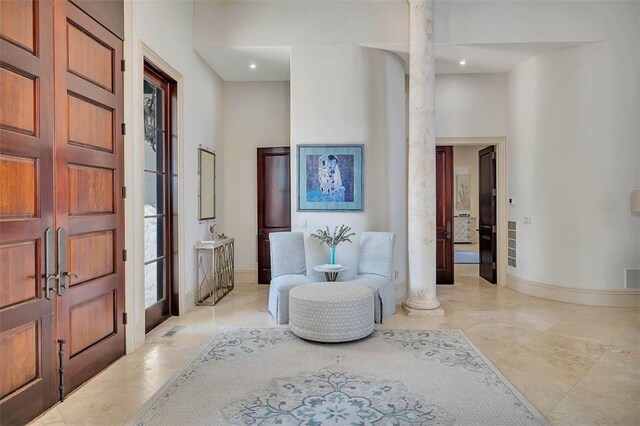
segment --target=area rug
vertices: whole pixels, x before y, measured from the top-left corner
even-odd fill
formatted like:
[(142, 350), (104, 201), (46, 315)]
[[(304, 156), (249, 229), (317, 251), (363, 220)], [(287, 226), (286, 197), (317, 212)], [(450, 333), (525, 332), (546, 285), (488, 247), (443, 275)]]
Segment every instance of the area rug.
[(543, 418), (459, 330), (420, 331), (380, 329), (367, 338), (355, 342), (339, 344), (321, 344), (302, 340), (284, 328), (238, 329), (225, 330), (215, 338), (175, 380), (171, 381), (141, 410), (132, 423), (139, 425), (465, 425), (520, 425), (545, 424)]
[(458, 250), (454, 252), (454, 263), (459, 264), (479, 264), (479, 253), (471, 251), (458, 251)]

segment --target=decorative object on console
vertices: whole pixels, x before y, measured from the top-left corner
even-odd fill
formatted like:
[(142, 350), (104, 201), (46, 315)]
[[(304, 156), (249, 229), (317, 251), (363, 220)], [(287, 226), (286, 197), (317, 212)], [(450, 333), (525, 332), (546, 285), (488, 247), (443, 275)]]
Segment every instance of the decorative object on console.
[(363, 145), (298, 145), (297, 151), (298, 171), (298, 211), (363, 211)]
[(320, 241), (321, 244), (326, 244), (330, 250), (330, 264), (335, 264), (335, 254), (337, 245), (343, 242), (352, 242), (350, 237), (357, 235), (351, 231), (351, 228), (345, 225), (341, 225), (340, 228), (336, 227), (331, 235), (328, 225), (325, 230), (319, 229), (310, 236)]

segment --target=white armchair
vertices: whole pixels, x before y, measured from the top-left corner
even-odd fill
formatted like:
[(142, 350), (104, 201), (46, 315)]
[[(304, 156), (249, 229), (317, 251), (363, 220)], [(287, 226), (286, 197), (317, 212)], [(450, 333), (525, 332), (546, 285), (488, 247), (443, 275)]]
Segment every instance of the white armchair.
[(269, 234), (270, 246), (271, 270), (271, 277), (268, 309), (278, 324), (284, 324), (288, 323), (289, 317), (289, 291), (296, 286), (313, 282), (306, 275), (306, 260), (304, 242), (304, 234), (301, 232), (279, 232)]
[(383, 320), (396, 313), (396, 304), (395, 289), (392, 280), (393, 258), (395, 234), (388, 232), (362, 232), (360, 240), (360, 255), (358, 267), (358, 275), (353, 279), (346, 282), (365, 286), (374, 291), (374, 300), (375, 322), (382, 323)]

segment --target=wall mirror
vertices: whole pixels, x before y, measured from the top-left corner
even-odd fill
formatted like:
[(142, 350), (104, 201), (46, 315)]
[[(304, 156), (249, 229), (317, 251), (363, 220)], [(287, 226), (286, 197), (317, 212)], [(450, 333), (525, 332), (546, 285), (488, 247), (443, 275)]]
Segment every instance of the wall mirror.
[(215, 219), (215, 153), (206, 149), (201, 147), (199, 150), (199, 172), (200, 176), (199, 191), (199, 220), (206, 220)]

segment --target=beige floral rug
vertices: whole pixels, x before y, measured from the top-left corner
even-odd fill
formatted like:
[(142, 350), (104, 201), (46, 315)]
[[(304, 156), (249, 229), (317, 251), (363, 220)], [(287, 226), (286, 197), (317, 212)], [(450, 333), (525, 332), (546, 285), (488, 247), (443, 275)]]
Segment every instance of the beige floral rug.
[(218, 335), (179, 376), (165, 386), (140, 412), (131, 424), (144, 425), (452, 425), (518, 425), (545, 424), (544, 419), (459, 330), (399, 330), (379, 329), (369, 337), (355, 342), (339, 344), (322, 344), (302, 340), (283, 328), (238, 328), (227, 330)]

